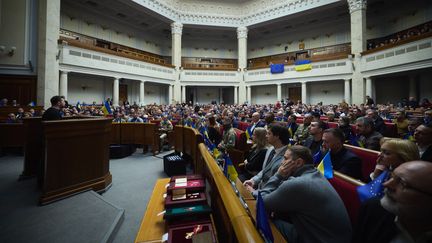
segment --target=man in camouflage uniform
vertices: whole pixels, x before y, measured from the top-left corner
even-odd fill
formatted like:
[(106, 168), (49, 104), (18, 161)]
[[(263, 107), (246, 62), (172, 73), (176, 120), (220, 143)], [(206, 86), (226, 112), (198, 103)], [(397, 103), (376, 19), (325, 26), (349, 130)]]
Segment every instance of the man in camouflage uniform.
[(221, 142), (218, 146), (218, 149), (224, 151), (222, 152), (226, 152), (227, 149), (233, 148), (235, 147), (236, 139), (236, 133), (233, 127), (232, 126), (232, 122), (231, 118), (227, 117), (225, 117), (223, 121), (223, 137)]
[(169, 132), (173, 130), (173, 126), (171, 122), (170, 120), (169, 122), (167, 115), (163, 115), (162, 118), (161, 122), (159, 123), (160, 141), (160, 148), (161, 152), (163, 149), (163, 145), (164, 145), (168, 135), (168, 131)]

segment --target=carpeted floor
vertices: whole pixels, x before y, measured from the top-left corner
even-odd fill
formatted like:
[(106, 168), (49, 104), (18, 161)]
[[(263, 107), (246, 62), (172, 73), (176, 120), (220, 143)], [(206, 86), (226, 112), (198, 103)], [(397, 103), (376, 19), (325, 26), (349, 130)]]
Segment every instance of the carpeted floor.
[[(120, 208), (125, 210), (123, 220), (113, 238), (113, 242), (133, 242), (139, 227), (156, 180), (166, 176), (163, 171), (162, 157), (166, 152), (155, 157), (150, 153), (142, 154), (140, 150), (127, 158), (110, 160), (110, 170), (113, 177), (112, 187), (106, 192), (100, 196), (81, 194), (74, 197), (41, 207), (37, 206), (37, 202), (39, 194), (36, 187), (36, 179), (21, 181), (16, 181), (22, 170), (23, 162), (23, 156), (6, 156), (0, 157), (0, 228), (2, 232), (0, 236), (0, 242), (99, 242), (95, 239), (104, 239), (106, 232), (119, 215)], [(89, 207), (78, 207), (84, 202)], [(109, 222), (102, 227), (100, 222)]]

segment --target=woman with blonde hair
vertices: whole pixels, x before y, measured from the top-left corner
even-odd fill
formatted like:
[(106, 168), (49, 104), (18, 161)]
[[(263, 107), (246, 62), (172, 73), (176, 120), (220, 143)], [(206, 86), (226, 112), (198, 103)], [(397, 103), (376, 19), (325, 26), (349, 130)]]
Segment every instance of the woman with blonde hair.
[(415, 143), (409, 140), (406, 140), (394, 138), (384, 138), (381, 142), (381, 152), (377, 160), (377, 164), (373, 173), (371, 173), (371, 179), (374, 179), (380, 175), (383, 171), (388, 170), (392, 171), (396, 168), (401, 164), (409, 161), (420, 160), (418, 148)]
[(239, 177), (241, 181), (249, 179), (256, 174), (262, 170), (263, 163), (269, 146), (266, 136), (267, 132), (265, 128), (261, 127), (256, 127), (253, 132), (252, 137), (253, 145), (249, 153), (249, 154), (244, 162), (245, 167), (245, 171)]

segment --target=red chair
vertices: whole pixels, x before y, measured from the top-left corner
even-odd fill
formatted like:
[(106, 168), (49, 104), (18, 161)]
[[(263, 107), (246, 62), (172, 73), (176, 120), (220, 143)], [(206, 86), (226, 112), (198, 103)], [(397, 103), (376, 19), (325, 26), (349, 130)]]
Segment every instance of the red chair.
[(363, 180), (365, 181), (369, 181), (370, 179), (370, 174), (374, 171), (376, 164), (376, 162), (380, 153), (380, 152), (364, 148), (362, 148), (350, 145), (344, 144), (345, 147), (362, 159), (362, 170)]
[(247, 140), (245, 132), (239, 129), (235, 128), (234, 127), (234, 131), (236, 132), (236, 143), (235, 148), (242, 151), (246, 152), (250, 151), (249, 150), (247, 146)]
[(246, 130), (250, 125), (250, 123), (246, 122), (239, 122), (238, 125), (238, 129), (243, 130), (241, 131), (246, 131)]
[(337, 122), (329, 122), (327, 123), (329, 128), (338, 128), (339, 126)]
[(397, 125), (394, 123), (386, 122), (384, 123), (386, 128), (385, 130), (385, 134), (384, 132), (383, 136), (388, 137), (397, 138), (399, 137), (397, 131)]
[(364, 185), (364, 184), (352, 178), (335, 171), (334, 172), (334, 177), (328, 180), (336, 191), (344, 203), (346, 209), (350, 218), (352, 225), (354, 225), (357, 221), (358, 214), (361, 204), (358, 196), (357, 189), (358, 186)]

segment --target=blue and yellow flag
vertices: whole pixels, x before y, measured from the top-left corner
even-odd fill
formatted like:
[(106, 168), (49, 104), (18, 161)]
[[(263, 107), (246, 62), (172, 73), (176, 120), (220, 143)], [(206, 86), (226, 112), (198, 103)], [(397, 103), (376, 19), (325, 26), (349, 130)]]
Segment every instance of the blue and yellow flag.
[(292, 122), (288, 127), (288, 131), (290, 135), (290, 138), (293, 138), (293, 131), (291, 125), (292, 127)]
[(413, 132), (410, 132), (406, 134), (403, 138), (405, 140), (413, 141), (414, 143), (415, 140)]
[(358, 137), (352, 134), (350, 134), (350, 138), (349, 141), (351, 145), (359, 147), (364, 148), (364, 144), (360, 141)]
[(248, 140), (250, 140), (252, 137), (253, 132), (252, 127), (253, 126), (249, 126), (249, 128), (248, 126), (245, 132), (247, 139)]
[(317, 168), (325, 177), (325, 178), (329, 179), (333, 178), (333, 174), (332, 163), (330, 155), (330, 151), (329, 150), (321, 161)]
[(382, 172), (379, 176), (369, 183), (365, 185), (357, 187), (357, 191), (359, 196), (360, 201), (363, 202), (367, 200), (375, 197), (379, 197), (383, 196), (384, 190), (384, 188), (382, 184), (387, 180), (389, 172), (387, 169), (386, 171)]
[(296, 71), (303, 71), (310, 70), (312, 69), (312, 65), (310, 60), (300, 60), (295, 62), (295, 67), (294, 67)]
[(112, 111), (110, 106), (107, 100), (106, 102), (105, 100), (104, 104), (101, 109), (103, 111), (104, 115), (107, 115), (112, 114)]
[(265, 240), (265, 242), (274, 242), (274, 238), (272, 234), (271, 228), (269, 222), (268, 215), (265, 209), (265, 207), (260, 191), (258, 191), (256, 207), (256, 226), (258, 230), (261, 234)]
[(318, 151), (318, 152), (313, 155), (313, 159), (314, 165), (316, 165), (321, 161), (322, 153), (321, 146)]
[(225, 155), (224, 158), (225, 162), (224, 167), (224, 173), (227, 178), (231, 181), (236, 181), (238, 174), (233, 164), (231, 159), (230, 159), (228, 155)]

